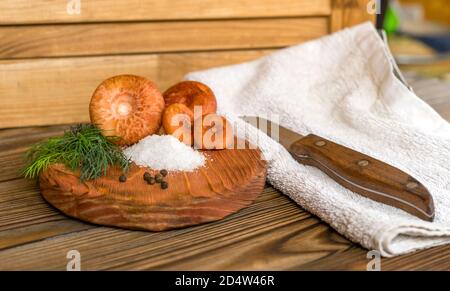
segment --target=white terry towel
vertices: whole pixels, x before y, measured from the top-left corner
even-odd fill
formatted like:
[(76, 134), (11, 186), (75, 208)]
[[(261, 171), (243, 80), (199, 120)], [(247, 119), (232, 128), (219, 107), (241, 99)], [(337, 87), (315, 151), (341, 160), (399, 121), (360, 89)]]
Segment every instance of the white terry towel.
[[(282, 147), (265, 136), (259, 144), (269, 161), (268, 181), (303, 207), (329, 224), (344, 236), (368, 249), (380, 251), (382, 256), (390, 257), (450, 242), (450, 125), (429, 106), (410, 91), (394, 76), (390, 61), (392, 57), (374, 28), (369, 22), (320, 39), (281, 50), (255, 61), (187, 74), (186, 79), (202, 81), (214, 89), (218, 102), (218, 112), (234, 120), (237, 115), (267, 115), (271, 113), (279, 115), (281, 124), (303, 135), (313, 133), (388, 163), (410, 174), (424, 184), (433, 195), (436, 210), (434, 223), (423, 221), (405, 212), (365, 198), (343, 187), (315, 168), (298, 164)], [(249, 138), (254, 139), (254, 132)]]

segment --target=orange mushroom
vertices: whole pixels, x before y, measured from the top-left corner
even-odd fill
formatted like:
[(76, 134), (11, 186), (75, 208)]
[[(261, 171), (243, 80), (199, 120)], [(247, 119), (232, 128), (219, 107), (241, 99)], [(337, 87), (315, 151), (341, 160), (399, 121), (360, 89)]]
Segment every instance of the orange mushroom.
[(159, 129), (161, 125), (162, 115), (165, 105), (162, 95), (156, 87), (154, 83), (142, 77), (131, 75), (118, 75), (105, 80), (97, 87), (91, 99), (89, 110), (91, 122), (99, 127), (105, 136), (116, 136), (120, 137), (116, 144), (123, 145), (130, 145), (149, 135), (156, 133)]
[(225, 117), (214, 114), (209, 114), (198, 118), (194, 122), (194, 144), (195, 148), (200, 149), (216, 150), (223, 149), (229, 149), (233, 148), (234, 144), (234, 136), (232, 126), (229, 122)]
[(202, 83), (195, 81), (184, 81), (174, 85), (168, 89), (163, 93), (164, 99), (167, 107), (172, 104), (180, 103), (186, 105), (193, 113), (196, 106), (201, 106), (202, 111), (201, 115), (207, 115), (205, 114), (215, 113), (217, 109), (217, 105), (216, 98), (212, 90), (206, 85)]
[(194, 119), (192, 111), (185, 105), (180, 103), (176, 103), (170, 105), (164, 110), (162, 122), (165, 133), (169, 134), (174, 136), (187, 145), (191, 146), (193, 141), (193, 135), (192, 137), (193, 129), (193, 119)]

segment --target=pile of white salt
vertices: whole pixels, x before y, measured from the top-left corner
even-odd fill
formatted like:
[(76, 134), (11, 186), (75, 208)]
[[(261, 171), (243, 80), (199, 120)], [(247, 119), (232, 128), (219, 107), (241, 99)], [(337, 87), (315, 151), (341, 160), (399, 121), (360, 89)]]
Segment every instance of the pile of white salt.
[(138, 165), (152, 168), (158, 170), (164, 169), (174, 171), (192, 171), (204, 165), (205, 163), (205, 158), (203, 154), (197, 151), (181, 142), (176, 138), (170, 135), (151, 135), (144, 138), (134, 145), (127, 148), (123, 151), (126, 157)]

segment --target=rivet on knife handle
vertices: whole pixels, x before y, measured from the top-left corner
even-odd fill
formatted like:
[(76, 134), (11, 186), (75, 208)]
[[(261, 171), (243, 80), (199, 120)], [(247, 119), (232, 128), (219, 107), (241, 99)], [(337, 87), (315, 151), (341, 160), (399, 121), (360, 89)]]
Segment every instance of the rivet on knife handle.
[(317, 167), (343, 186), (370, 199), (399, 208), (422, 219), (429, 221), (433, 221), (434, 217), (434, 206), (432, 197), (429, 192), (422, 184), (412, 177), (398, 169), (380, 161), (363, 154), (314, 135), (309, 135), (292, 144), (290, 149), (291, 153), (300, 163)]

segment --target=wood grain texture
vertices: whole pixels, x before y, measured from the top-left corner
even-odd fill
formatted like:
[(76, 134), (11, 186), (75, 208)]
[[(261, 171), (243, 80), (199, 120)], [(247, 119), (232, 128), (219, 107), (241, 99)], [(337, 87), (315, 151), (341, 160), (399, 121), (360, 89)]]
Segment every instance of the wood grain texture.
[(97, 0), (81, 1), (80, 13), (67, 13), (67, 5), (70, 0), (59, 1), (37, 0), (1, 0), (0, 5), (0, 24), (70, 23), (77, 22), (98, 22), (160, 20), (199, 19), (236, 18), (269, 17), (329, 15), (331, 7), (330, 0), (263, 0), (230, 0), (226, 1), (220, 0), (129, 0), (125, 1)]
[(82, 230), (93, 226), (74, 220), (67, 220), (67, 218), (46, 205), (44, 199), (38, 195), (39, 191), (39, 187), (35, 181), (22, 179), (20, 173), (24, 165), (24, 156), (25, 152), (32, 144), (52, 136), (60, 135), (67, 126), (54, 126), (48, 127), (13, 129), (0, 130), (0, 170), (0, 249), (6, 248), (44, 239), (50, 237)]
[(67, 126), (54, 126), (50, 127), (30, 128), (0, 130), (0, 170), (0, 182), (20, 178), (21, 171), (25, 165), (24, 152), (33, 144), (51, 136), (61, 135)]
[(70, 56), (101, 55), (182, 51), (265, 48), (273, 48), (286, 46), (299, 43), (328, 34), (328, 19), (324, 17), (312, 17), (308, 18), (270, 19), (168, 22), (125, 23), (54, 25), (24, 26), (16, 26), (0, 27), (0, 58), (16, 58)]
[(146, 77), (155, 82), (161, 91), (180, 81), (185, 74), (192, 71), (251, 60), (267, 54), (271, 50), (251, 50), (245, 51), (210, 52), (121, 56), (76, 58), (21, 60), (0, 61), (0, 96), (2, 96), (2, 106), (0, 106), (0, 128), (19, 127), (34, 125), (65, 124), (89, 121), (88, 104), (93, 92), (100, 82), (109, 77), (116, 75), (129, 73)]
[[(446, 78), (424, 77), (421, 71), (406, 71), (404, 75), (408, 83), (413, 84), (415, 94), (421, 98), (429, 104), (446, 120), (450, 120), (450, 79), (446, 80), (444, 79)], [(447, 65), (447, 71), (450, 72), (450, 59)], [(435, 67), (434, 63), (431, 67)], [(423, 66), (424, 68), (427, 66)]]
[[(19, 248), (10, 248), (0, 252), (1, 269), (48, 269), (63, 270), (67, 262), (65, 255), (69, 249), (78, 249), (82, 254), (83, 270), (111, 269), (123, 270), (127, 269), (142, 270), (156, 269), (161, 270), (179, 270), (233, 269), (237, 270), (256, 269), (278, 269), (295, 268), (302, 262), (309, 262), (349, 248), (350, 244), (333, 232), (328, 232), (328, 227), (298, 208), (296, 204), (285, 198), (269, 187), (251, 206), (223, 220), (191, 228), (155, 233), (132, 231), (101, 227), (97, 227), (67, 235), (61, 235), (48, 240), (38, 241), (24, 245)], [(28, 261), (22, 258), (27, 255)]]
[(368, 10), (368, 4), (376, 2), (372, 0), (332, 0), (332, 10), (330, 22), (330, 31), (335, 32), (347, 27), (350, 27), (357, 24), (367, 21), (375, 22), (376, 18), (376, 13), (371, 14)]
[[(252, 205), (220, 221), (188, 228), (156, 233), (126, 230), (96, 226), (65, 217), (43, 200), (36, 182), (11, 176), (12, 168), (0, 175), (0, 270), (65, 270), (67, 262), (66, 255), (69, 250), (76, 249), (82, 254), (82, 270), (290, 270), (366, 270), (367, 260), (367, 251), (343, 238), (327, 225), (311, 215), (281, 193), (268, 186)], [(450, 245), (447, 245), (381, 261), (382, 270), (450, 270)], [(62, 126), (0, 130), (0, 156), (6, 156), (15, 143), (28, 145), (42, 138), (62, 133)], [(16, 156), (11, 158), (11, 164), (18, 164), (25, 147), (18, 147)]]
[(80, 182), (78, 172), (73, 172), (59, 164), (52, 165), (41, 174), (39, 181), (41, 192), (43, 196), (47, 201), (67, 215), (89, 222), (101, 225), (117, 226), (122, 228), (158, 231), (189, 226), (219, 220), (251, 204), (262, 191), (264, 187), (266, 174), (266, 165), (262, 158), (260, 151), (256, 149), (225, 149), (227, 150), (203, 151), (206, 161), (205, 166), (192, 172), (170, 172), (165, 179), (169, 185), (169, 189), (161, 189), (160, 184), (150, 185), (143, 179), (144, 172), (148, 172), (154, 176), (158, 171), (132, 164), (127, 175), (127, 181), (123, 183), (119, 182), (118, 177), (123, 173), (119, 168), (110, 167), (106, 175), (93, 180)]
[[(51, 237), (74, 232), (93, 227), (75, 220), (69, 220), (53, 208), (49, 206), (39, 194), (39, 189), (37, 183), (33, 181), (21, 179), (17, 179), (9, 181), (0, 182), (0, 249), (6, 249), (10, 247), (15, 247), (24, 244), (37, 241)], [(2, 261), (0, 257), (0, 266)]]
[(335, 5), (341, 18), (331, 18), (331, 0), (266, 0), (232, 0), (228, 1), (210, 0), (170, 0), (166, 1), (152, 0), (132, 0), (121, 3), (104, 0), (82, 1), (81, 14), (67, 14), (66, 3), (44, 0), (29, 1), (23, 0), (6, 0), (0, 2), (0, 66), (0, 94), (4, 100), (0, 110), (0, 128), (61, 124), (89, 121), (85, 108), (94, 88), (104, 79), (113, 75), (131, 73), (147, 77), (155, 81), (163, 89), (176, 82), (187, 72), (210, 67), (242, 62), (262, 56), (269, 49), (282, 47), (328, 34), (331, 27), (344, 27), (360, 20), (353, 15), (366, 11), (363, 5), (348, 8), (346, 4)]

